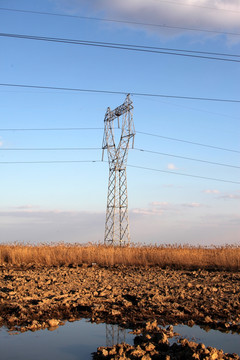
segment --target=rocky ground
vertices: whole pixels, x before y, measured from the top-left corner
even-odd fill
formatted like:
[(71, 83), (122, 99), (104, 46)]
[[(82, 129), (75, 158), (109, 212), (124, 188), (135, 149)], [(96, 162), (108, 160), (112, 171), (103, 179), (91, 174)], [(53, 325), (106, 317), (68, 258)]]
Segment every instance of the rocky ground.
[(157, 267), (128, 267), (120, 266), (112, 267), (84, 266), (74, 267), (26, 268), (0, 267), (0, 326), (4, 325), (11, 329), (17, 329), (23, 331), (57, 326), (64, 320), (72, 321), (84, 317), (96, 322), (116, 323), (127, 328), (137, 329), (147, 322), (156, 320), (159, 325), (172, 325), (182, 323), (191, 326), (195, 324), (207, 326), (213, 329), (230, 330), (240, 332), (240, 273), (199, 270), (195, 271), (164, 269)]
[(171, 325), (166, 329), (159, 328), (156, 320), (153, 322), (147, 322), (143, 328), (133, 332), (137, 335), (134, 340), (134, 345), (132, 346), (128, 344), (118, 344), (111, 347), (99, 347), (96, 353), (94, 353), (93, 360), (135, 360), (139, 359), (144, 360), (172, 360), (201, 359), (212, 360), (216, 359), (227, 360), (234, 359), (239, 360), (239, 356), (236, 354), (227, 354), (222, 351), (212, 347), (205, 347), (205, 345), (201, 343), (199, 344), (192, 341), (188, 341), (187, 339), (179, 339), (178, 342), (174, 342), (171, 344), (168, 340), (179, 334), (173, 333), (173, 328)]

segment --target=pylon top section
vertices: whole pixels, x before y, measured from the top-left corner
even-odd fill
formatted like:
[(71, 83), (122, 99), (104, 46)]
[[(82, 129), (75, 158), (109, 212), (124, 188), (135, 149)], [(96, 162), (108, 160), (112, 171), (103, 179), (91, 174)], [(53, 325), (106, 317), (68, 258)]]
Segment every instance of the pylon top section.
[[(104, 157), (104, 150), (108, 150), (108, 156), (109, 166), (112, 167), (113, 166), (116, 170), (121, 169), (126, 167), (127, 158), (130, 141), (132, 141), (132, 147), (134, 146), (134, 142), (135, 130), (131, 111), (134, 107), (130, 98), (130, 94), (128, 94), (123, 104), (119, 106), (112, 110), (108, 107), (104, 120), (104, 134), (102, 147), (103, 151), (102, 156), (102, 161)], [(118, 145), (116, 145), (114, 134), (115, 121), (113, 120), (117, 120), (117, 125), (121, 132), (120, 140)]]

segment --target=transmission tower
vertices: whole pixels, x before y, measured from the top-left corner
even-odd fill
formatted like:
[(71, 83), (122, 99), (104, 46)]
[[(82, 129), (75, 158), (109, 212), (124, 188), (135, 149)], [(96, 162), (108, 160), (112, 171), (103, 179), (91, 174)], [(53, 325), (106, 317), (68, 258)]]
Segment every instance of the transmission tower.
[[(104, 150), (107, 150), (109, 167), (109, 177), (107, 203), (104, 243), (108, 245), (126, 245), (130, 243), (128, 209), (127, 180), (126, 169), (128, 153), (130, 142), (132, 142), (132, 148), (134, 145), (135, 130), (131, 111), (133, 108), (132, 102), (129, 94), (128, 94), (123, 104), (112, 110), (108, 107), (104, 120), (104, 133), (102, 149), (103, 148), (102, 161), (104, 157)], [(115, 120), (117, 120), (118, 129), (121, 129), (120, 139), (117, 146), (115, 142), (114, 131)]]
[(118, 325), (106, 324), (106, 345), (107, 347), (111, 347), (115, 345), (125, 343), (126, 341), (126, 329), (125, 329)]

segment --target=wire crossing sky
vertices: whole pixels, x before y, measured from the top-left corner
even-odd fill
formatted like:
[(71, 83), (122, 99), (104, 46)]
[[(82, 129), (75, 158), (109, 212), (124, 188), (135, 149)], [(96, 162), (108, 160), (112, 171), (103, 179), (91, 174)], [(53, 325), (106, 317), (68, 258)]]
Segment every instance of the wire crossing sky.
[[(2, 128), (0, 131), (8, 131), (6, 132), (13, 131), (62, 131), (72, 131), (93, 130), (102, 130), (105, 128), (21, 128)], [(164, 136), (151, 133), (146, 133), (141, 131), (137, 131), (137, 133), (161, 138), (176, 141), (184, 142), (190, 144), (217, 149), (225, 151), (240, 153), (240, 151), (232, 149), (229, 149), (217, 146), (213, 146), (209, 144), (198, 143), (191, 141), (182, 139), (172, 138)], [(10, 150), (8, 149), (1, 149), (4, 150)], [(100, 149), (98, 148), (92, 148), (95, 149)]]
[[(74, 39), (57, 38), (37, 36), (18, 34), (0, 33), (0, 37), (23, 39), (39, 41), (43, 41), (75, 45), (93, 46), (107, 48), (123, 50), (132, 51), (151, 53), (156, 54), (160, 54), (180, 56), (190, 57), (194, 58), (212, 60), (232, 62), (240, 63), (240, 60), (228, 57), (240, 57), (240, 55), (234, 54), (226, 54), (205, 52), (207, 54), (213, 55), (217, 55), (218, 57), (202, 55), (204, 52), (190, 51), (182, 49), (173, 49), (152, 47), (132, 44), (126, 44), (112, 43), (80, 40)], [(225, 58), (219, 57), (220, 56), (228, 56)]]
[[(132, 21), (121, 20), (105, 18), (93, 17), (87, 16), (69, 15), (57, 13), (43, 12), (26, 10), (16, 9), (4, 8), (0, 8), (1, 11), (20, 12), (20, 13), (35, 14), (54, 16), (75, 18), (91, 20), (98, 21), (111, 22), (128, 24), (135, 25), (140, 25), (154, 27), (159, 27), (175, 29), (187, 30), (188, 31), (203, 32), (228, 35), (240, 36), (240, 33), (229, 32), (225, 32), (213, 30), (197, 28), (190, 28), (173, 26), (169, 26), (165, 24), (160, 24), (148, 23)], [(230, 10), (218, 9), (220, 10), (227, 11), (232, 11)], [(209, 8), (207, 9), (212, 9), (217, 10), (217, 8)], [(184, 5), (182, 4), (177, 4), (180, 5)]]
[[(116, 94), (125, 95), (128, 91), (116, 91), (97, 89), (87, 89), (62, 87), (46, 86), (37, 85), (17, 84), (8, 84), (0, 83), (0, 86), (27, 88), (34, 89), (45, 89), (54, 90), (67, 91), (84, 92), (95, 93)], [(186, 96), (176, 95), (158, 94), (143, 92), (142, 93), (130, 91), (131, 95), (135, 96), (154, 97), (173, 98), (187, 100), (193, 100), (208, 101), (221, 102), (240, 103), (240, 100), (236, 99), (224, 99), (220, 98), (198, 97)]]
[[(108, 179), (108, 164), (102, 160), (104, 118), (107, 108), (114, 109), (121, 104), (129, 92), (133, 103), (133, 118), (136, 132), (134, 149), (129, 149), (128, 174), (128, 201), (131, 240), (136, 243), (149, 244), (187, 244), (208, 246), (239, 243), (240, 225), (240, 173), (239, 115), (240, 47), (240, 5), (232, 0), (220, 0), (212, 6), (212, 1), (191, 0), (187, 2), (130, 0), (93, 2), (82, 0), (43, 0), (39, 3), (30, 1), (2, 0), (0, 10), (1, 31), (0, 36), (1, 53), (0, 114), (0, 157), (1, 175), (0, 242), (68, 242), (72, 243), (103, 242)], [(121, 131), (114, 122), (114, 138), (119, 141)]]

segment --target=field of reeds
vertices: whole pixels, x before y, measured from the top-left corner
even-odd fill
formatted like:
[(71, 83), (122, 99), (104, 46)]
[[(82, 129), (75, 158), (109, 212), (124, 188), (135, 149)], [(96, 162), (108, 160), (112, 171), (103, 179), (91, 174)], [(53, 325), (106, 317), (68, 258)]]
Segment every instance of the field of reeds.
[(0, 266), (22, 266), (26, 267), (35, 266), (63, 266), (87, 264), (90, 265), (94, 263), (104, 266), (122, 265), (151, 266), (157, 265), (163, 268), (169, 267), (176, 269), (208, 269), (231, 270), (233, 271), (240, 270), (240, 246), (225, 246), (208, 248), (204, 247), (199, 247), (175, 245), (147, 246), (137, 246), (118, 247), (99, 245), (56, 244), (48, 245), (44, 244), (40, 245), (4, 244), (0, 244)]

